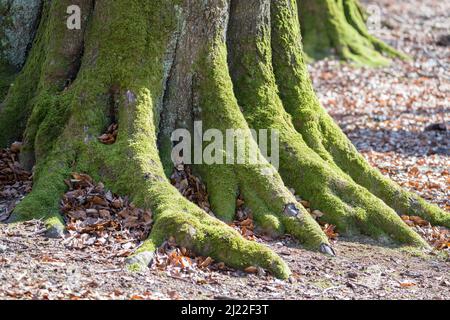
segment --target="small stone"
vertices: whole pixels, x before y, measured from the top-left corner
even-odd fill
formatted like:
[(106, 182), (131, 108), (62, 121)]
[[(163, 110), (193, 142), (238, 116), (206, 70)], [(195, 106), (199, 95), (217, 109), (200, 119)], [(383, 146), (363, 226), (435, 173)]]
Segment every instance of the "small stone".
[(288, 216), (293, 217), (298, 216), (300, 212), (298, 208), (294, 205), (296, 204), (289, 204), (285, 207), (284, 211), (284, 215), (285, 214)]
[(356, 279), (358, 276), (359, 275), (355, 272), (349, 272), (348, 271), (347, 276), (352, 279)]
[(336, 253), (334, 251), (332, 247), (327, 244), (321, 244), (319, 251), (322, 253), (327, 254), (331, 256), (336, 256)]
[(2, 253), (6, 252), (7, 248), (7, 246), (5, 245), (0, 245), (0, 253)]
[[(440, 282), (440, 286), (449, 287), (450, 287), (450, 281), (444, 279), (445, 280), (443, 280)], [(1, 249), (0, 251), (1, 253)]]

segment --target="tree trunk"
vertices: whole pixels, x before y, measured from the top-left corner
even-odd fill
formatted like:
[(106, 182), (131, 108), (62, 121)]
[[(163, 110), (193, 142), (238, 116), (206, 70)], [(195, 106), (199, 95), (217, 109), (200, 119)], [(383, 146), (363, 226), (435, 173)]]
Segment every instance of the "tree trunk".
[(389, 59), (381, 54), (385, 54), (390, 57), (395, 57), (404, 59), (408, 59), (408, 57), (392, 48), (369, 33), (365, 24), (365, 14), (358, 0), (300, 0), (298, 8), (301, 24), (304, 49), (307, 55), (312, 58), (322, 58), (333, 53), (344, 59), (352, 61), (360, 65), (381, 66), (389, 64)]
[(34, 35), (36, 24), (40, 10), (40, 0), (30, 0), (26, 1), (16, 0), (0, 0), (0, 91), (0, 102), (4, 98), (10, 85), (13, 81), (17, 69), (23, 65), (28, 48)]
[(0, 21), (0, 33), (2, 41), (0, 43), (0, 52), (2, 60), (7, 60), (11, 64), (17, 67), (23, 66), (28, 47), (33, 38), (36, 25), (40, 11), (41, 1), (39, 0), (29, 0), (25, 1), (21, 0), (0, 0), (0, 11), (2, 18)]
[[(282, 259), (265, 246), (244, 239), (224, 222), (233, 219), (238, 192), (253, 212), (255, 221), (263, 231), (276, 235), (290, 233), (306, 246), (330, 254), (334, 253), (319, 225), (286, 187), (291, 187), (313, 207), (325, 213), (323, 220), (336, 225), (341, 233), (363, 233), (371, 236), (419, 246), (427, 246), (423, 239), (408, 227), (397, 214), (416, 214), (436, 224), (450, 226), (449, 214), (406, 191), (369, 166), (319, 103), (313, 90), (303, 57), (296, 0), (184, 0), (129, 0), (125, 1), (87, 0), (44, 1), (37, 34), (25, 65), (0, 108), (0, 146), (25, 136), (21, 162), (30, 167), (35, 164), (33, 191), (14, 209), (11, 221), (39, 218), (46, 220), (50, 235), (59, 235), (64, 228), (59, 212), (59, 201), (66, 188), (64, 181), (72, 172), (84, 172), (101, 181), (116, 193), (130, 195), (137, 206), (153, 210), (155, 223), (149, 239), (129, 261), (133, 268), (148, 264), (156, 247), (172, 235), (178, 244), (238, 268), (259, 266), (282, 278), (289, 277), (289, 269)], [(172, 170), (170, 133), (179, 128), (192, 129), (196, 120), (202, 120), (204, 130), (216, 129), (223, 133), (228, 129), (278, 129), (280, 142), (280, 168), (279, 173), (266, 161), (259, 164), (194, 165), (206, 184), (215, 218), (184, 198), (169, 182), (167, 175)], [(67, 6), (75, 4), (82, 8), (82, 30), (69, 30), (65, 24)], [(111, 145), (101, 144), (97, 139), (112, 122), (118, 122), (119, 132), (116, 142)], [(248, 131), (243, 130), (251, 148), (260, 152)]]

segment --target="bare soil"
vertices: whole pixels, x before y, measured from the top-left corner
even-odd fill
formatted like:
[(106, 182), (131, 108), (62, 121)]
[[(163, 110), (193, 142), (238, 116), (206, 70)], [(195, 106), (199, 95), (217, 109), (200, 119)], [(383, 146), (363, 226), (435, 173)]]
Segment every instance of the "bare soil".
[(235, 271), (223, 271), (217, 272), (196, 270), (177, 274), (153, 269), (140, 273), (130, 273), (123, 269), (123, 259), (109, 256), (91, 247), (80, 250), (67, 249), (59, 240), (42, 237), (43, 225), (35, 221), (15, 226), (0, 225), (0, 297), (4, 299), (244, 299), (248, 300), (255, 299), (447, 299), (450, 293), (450, 259), (440, 254), (420, 252), (414, 249), (385, 247), (367, 238), (351, 239), (341, 239), (333, 246), (339, 256), (332, 258), (302, 249), (293, 241), (286, 239), (281, 242), (272, 242), (267, 244), (285, 258), (293, 272), (293, 277), (288, 281), (281, 281), (267, 275), (261, 276)]

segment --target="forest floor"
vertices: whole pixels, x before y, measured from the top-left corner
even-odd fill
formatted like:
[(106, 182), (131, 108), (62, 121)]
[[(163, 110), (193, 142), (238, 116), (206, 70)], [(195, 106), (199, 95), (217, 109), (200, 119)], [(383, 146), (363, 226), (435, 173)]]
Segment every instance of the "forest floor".
[[(447, 299), (450, 295), (450, 265), (449, 250), (422, 251), (410, 248), (399, 248), (362, 237), (352, 238), (337, 237), (333, 246), (338, 256), (333, 258), (305, 250), (289, 237), (274, 241), (258, 237), (254, 239), (270, 246), (287, 261), (294, 275), (289, 281), (279, 281), (261, 271), (254, 274), (232, 270), (215, 263), (205, 263), (206, 259), (197, 260), (184, 257), (179, 250), (167, 244), (158, 255), (158, 261), (147, 271), (140, 273), (128, 273), (123, 268), (126, 253), (134, 247), (126, 239), (143, 231), (134, 229), (121, 240), (120, 250), (115, 247), (117, 234), (112, 235), (116, 240), (102, 239), (115, 250), (92, 244), (77, 246), (70, 237), (63, 241), (45, 238), (43, 225), (39, 220), (15, 225), (0, 224), (0, 298), (51, 299), (285, 299)], [(389, 67), (377, 69), (356, 68), (331, 59), (311, 64), (310, 70), (321, 101), (359, 149), (373, 165), (402, 185), (446, 209), (450, 209), (449, 191), (450, 143), (449, 135), (450, 49), (450, 4), (440, 0), (366, 1), (367, 4), (379, 4), (384, 28), (375, 32), (380, 38), (401, 49), (413, 57), (411, 62), (396, 61)], [(4, 219), (30, 186), (25, 172), (19, 181), (10, 187), (8, 197), (0, 197), (0, 222)], [(430, 236), (432, 229), (422, 228), (423, 236)]]

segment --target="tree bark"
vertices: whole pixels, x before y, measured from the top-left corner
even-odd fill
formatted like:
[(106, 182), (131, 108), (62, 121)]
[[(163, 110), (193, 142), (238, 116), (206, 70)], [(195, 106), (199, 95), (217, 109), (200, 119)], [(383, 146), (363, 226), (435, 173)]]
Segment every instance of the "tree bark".
[[(264, 245), (244, 239), (225, 223), (234, 218), (237, 194), (242, 194), (260, 229), (273, 235), (292, 234), (307, 247), (330, 254), (335, 254), (319, 225), (296, 199), (287, 186), (294, 188), (297, 194), (325, 213), (323, 220), (337, 225), (340, 232), (349, 234), (362, 233), (378, 238), (425, 247), (426, 243), (400, 219), (399, 212), (419, 215), (435, 224), (450, 226), (449, 214), (404, 190), (372, 168), (356, 150), (317, 100), (305, 65), (296, 0), (165, 0), (151, 1), (61, 0), (44, 2), (37, 34), (25, 65), (0, 107), (0, 146), (25, 136), (21, 161), (30, 167), (35, 164), (33, 191), (16, 207), (10, 221), (42, 218), (46, 221), (50, 235), (58, 235), (65, 229), (59, 213), (59, 201), (66, 188), (64, 181), (72, 172), (84, 172), (101, 181), (114, 192), (131, 196), (136, 205), (153, 211), (155, 223), (149, 239), (129, 261), (132, 268), (139, 268), (148, 264), (156, 247), (172, 235), (180, 245), (238, 268), (259, 266), (284, 279), (291, 273), (284, 261)], [(279, 174), (269, 163), (230, 165), (195, 165), (194, 169), (206, 184), (216, 219), (183, 197), (170, 183), (167, 176), (172, 171), (170, 133), (177, 128), (192, 129), (195, 120), (202, 120), (204, 130), (215, 128), (224, 134), (227, 129), (277, 129), (280, 133), (280, 167)], [(81, 30), (68, 30), (64, 22), (67, 6), (75, 4), (82, 8), (83, 22)], [(112, 145), (101, 144), (97, 138), (113, 121), (119, 124), (118, 140)], [(243, 131), (253, 150), (260, 151), (248, 131)]]
[(5, 97), (10, 85), (13, 81), (18, 69), (23, 65), (30, 44), (35, 33), (36, 26), (40, 11), (40, 0), (31, 0), (27, 1), (15, 0), (0, 0), (0, 102)]
[(0, 34), (1, 38), (0, 45), (0, 60), (5, 60), (15, 67), (21, 67), (25, 61), (26, 54), (30, 44), (33, 39), (41, 8), (41, 0), (0, 0), (0, 12), (1, 16), (0, 25)]

